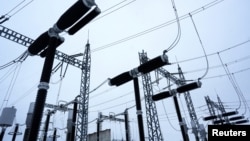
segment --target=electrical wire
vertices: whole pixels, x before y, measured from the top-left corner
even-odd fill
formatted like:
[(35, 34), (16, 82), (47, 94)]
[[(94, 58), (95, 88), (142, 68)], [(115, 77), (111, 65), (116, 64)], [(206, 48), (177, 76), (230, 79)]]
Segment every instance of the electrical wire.
[(126, 96), (129, 96), (127, 95), (134, 92), (129, 92), (127, 93), (122, 95), (118, 97), (116, 97), (112, 99), (110, 99), (101, 103), (94, 105), (91, 106), (90, 108), (91, 108), (102, 105), (108, 103), (112, 101), (114, 101), (118, 99), (122, 98)]
[(248, 106), (246, 98), (245, 99), (244, 95), (239, 86), (234, 75), (234, 73), (232, 73), (232, 79), (234, 80), (235, 84), (238, 89), (240, 95), (242, 99), (242, 101), (244, 105), (245, 108), (244, 109), (243, 115), (244, 113), (245, 115), (248, 108), (249, 112), (250, 115), (250, 107)]
[(12, 14), (9, 14), (13, 11), (23, 3), (27, 0), (24, 0), (18, 4), (8, 12), (4, 15), (1, 16), (0, 19), (1, 20), (3, 21), (0, 21), (0, 25), (1, 24), (7, 21), (12, 17), (22, 10), (32, 2), (34, 1), (32, 0), (31, 1), (27, 3), (23, 6), (17, 10), (17, 11)]
[[(94, 95), (90, 95), (90, 99), (94, 98), (95, 97), (101, 96), (101, 95), (111, 91), (114, 90), (114, 87), (112, 87), (110, 88), (105, 90), (101, 92)], [(91, 91), (93, 91), (92, 89)]]
[[(250, 55), (248, 56), (246, 56), (242, 58), (235, 60), (227, 63), (226, 62), (227, 66), (232, 65), (238, 63), (242, 61), (244, 61), (248, 59), (250, 59)], [(200, 72), (198, 71), (202, 71), (207, 68), (200, 68), (202, 69), (197, 69), (183, 72), (183, 74), (191, 73)], [(217, 65), (213, 66), (210, 66), (209, 70), (210, 68), (210, 70), (213, 69), (219, 68), (224, 66), (221, 65)], [(205, 78), (207, 78), (206, 76)]]
[[(96, 48), (91, 50), (92, 53), (108, 48), (121, 43), (125, 42), (129, 40), (134, 39), (138, 37), (149, 33), (162, 28), (172, 24), (176, 22), (176, 19), (174, 19), (163, 23), (150, 28), (135, 34), (129, 36), (119, 40), (113, 42)], [(187, 14), (183, 15), (178, 18), (180, 21), (189, 17), (189, 13), (190, 14), (194, 15), (204, 11), (205, 10), (220, 3), (221, 2), (225, 0), (216, 0), (214, 1), (209, 3), (203, 6), (202, 7), (192, 11)]]
[[(137, 0), (133, 0), (115, 9), (109, 12), (108, 11), (118, 6), (127, 1), (129, 0), (125, 0), (120, 2), (119, 3), (114, 5), (103, 11), (102, 11), (101, 15), (103, 16), (99, 16), (91, 21), (91, 23), (101, 19), (102, 18), (112, 13), (121, 9), (121, 8), (125, 8), (124, 7), (129, 5), (130, 4), (131, 4)], [(106, 13), (107, 12), (109, 13)]]
[[(23, 94), (18, 98), (17, 97), (16, 101), (15, 101), (10, 105), (15, 105), (16, 104), (30, 94), (31, 94), (32, 91), (35, 90), (35, 89), (38, 85), (38, 83), (37, 83), (33, 85), (28, 91)], [(62, 81), (63, 77), (64, 79), (65, 74), (65, 72), (62, 76), (61, 74), (61, 78), (59, 82)], [(52, 76), (56, 73), (52, 73), (51, 76)], [(59, 88), (59, 94), (61, 90), (60, 89), (62, 88)], [(60, 85), (59, 87), (61, 87)]]
[(109, 79), (105, 79), (107, 80), (103, 80), (105, 81), (103, 82), (98, 86), (89, 92), (89, 94), (97, 90), (98, 89), (107, 82), (109, 81)]
[(6, 15), (7, 15), (17, 8), (19, 6), (27, 0), (24, 0), (22, 1), (16, 5), (16, 6), (6, 13)]
[(6, 105), (8, 105), (9, 100), (12, 94), (13, 89), (16, 82), (16, 81), (21, 69), (21, 64), (18, 64), (15, 72), (13, 75), (13, 77), (11, 81), (11, 84), (7, 91), (8, 96), (6, 100), (6, 102), (7, 100)]
[(37, 82), (36, 84), (35, 84), (28, 90), (24, 93), (18, 98), (14, 101), (13, 101), (11, 105), (14, 105), (12, 106), (16, 105), (16, 104), (27, 96), (33, 93), (30, 92), (32, 92), (37, 88), (38, 84)]
[(17, 64), (15, 68), (14, 74), (13, 75), (9, 86), (3, 100), (2, 104), (0, 108), (0, 112), (1, 111), (4, 105), (5, 102), (5, 106), (7, 106), (10, 98), (12, 94), (12, 91), (16, 82), (18, 76), (21, 68), (21, 64)]
[(12, 61), (3, 65), (4, 66), (0, 66), (0, 70), (4, 69), (14, 64), (16, 64), (15, 68), (13, 72), (14, 72), (13, 76), (11, 80), (11, 83), (8, 89), (3, 102), (0, 108), (0, 111), (3, 107), (3, 106), (5, 102), (7, 107), (8, 103), (8, 102), (10, 98), (12, 91), (18, 75), (21, 68), (21, 65), (24, 60), (28, 57), (28, 54), (26, 50), (24, 53), (23, 53), (18, 57)]
[(203, 79), (207, 74), (209, 69), (209, 65), (208, 58), (206, 53), (205, 48), (203, 44), (200, 36), (196, 25), (193, 19), (191, 14), (190, 13), (190, 17), (194, 27), (199, 40), (201, 46), (205, 57), (206, 61), (207, 68), (204, 74), (202, 74), (204, 75), (197, 79), (199, 80)]
[(232, 85), (239, 99), (239, 103), (240, 101), (239, 106), (239, 107), (235, 109), (238, 110), (241, 106), (241, 101), (240, 96), (239, 92), (240, 94), (239, 90), (236, 85), (231, 75), (230, 74), (230, 73), (227, 67), (226, 66), (228, 65), (224, 65), (224, 64), (221, 57), (219, 53), (218, 52), (218, 56), (221, 63), (222, 64), (225, 71), (228, 77), (228, 78)]
[(176, 46), (180, 39), (181, 35), (181, 29), (180, 22), (176, 6), (175, 7), (175, 3), (174, 0), (171, 0), (171, 1), (175, 15), (175, 19), (177, 24), (177, 35), (175, 39), (172, 43), (167, 49), (163, 51), (163, 55), (164, 54), (168, 52), (174, 48)]
[[(174, 130), (179, 131), (181, 130), (176, 129), (170, 121), (170, 120), (167, 113), (163, 100), (161, 101), (162, 103), (163, 108), (166, 118), (167, 118), (170, 125)], [(170, 77), (169, 79), (168, 77), (167, 82), (169, 86), (168, 88), (169, 90), (169, 92), (171, 92), (170, 83)]]
[[(116, 108), (120, 106), (127, 105), (129, 103), (133, 103), (131, 102), (135, 103), (135, 100), (131, 100), (118, 104), (109, 106), (109, 107), (101, 109), (98, 109), (98, 111), (107, 111), (105, 110)], [(144, 99), (144, 98), (145, 97), (141, 98), (141, 101), (145, 100)], [(131, 106), (131, 108), (135, 107), (136, 106)], [(91, 106), (90, 108), (92, 108)]]
[(15, 66), (13, 65), (0, 79), (0, 84), (2, 82), (10, 76), (10, 74), (12, 74), (15, 70)]
[(25, 62), (25, 60), (28, 56), (28, 54), (26, 50), (24, 53), (23, 53), (18, 57), (12, 61), (1, 66), (0, 65), (0, 70), (4, 69), (16, 63), (20, 63), (18, 62), (22, 63), (24, 60)]
[(171, 62), (171, 64), (178, 64), (194, 60), (202, 58), (208, 56), (217, 55), (217, 53), (223, 53), (232, 49), (238, 48), (239, 47), (248, 43), (250, 43), (250, 40), (246, 40), (246, 41), (241, 42), (234, 45), (225, 49), (215, 52), (205, 55), (207, 56), (202, 55), (204, 56), (200, 56), (188, 59), (183, 60), (176, 62)]
[[(202, 80), (215, 78), (221, 77), (228, 76), (228, 74), (220, 74), (222, 75), (218, 75), (209, 77), (206, 77)], [(234, 72), (229, 74), (230, 75), (238, 73), (243, 73), (241, 72), (249, 71), (250, 69), (250, 68), (245, 68), (247, 69), (244, 69), (237, 71)]]

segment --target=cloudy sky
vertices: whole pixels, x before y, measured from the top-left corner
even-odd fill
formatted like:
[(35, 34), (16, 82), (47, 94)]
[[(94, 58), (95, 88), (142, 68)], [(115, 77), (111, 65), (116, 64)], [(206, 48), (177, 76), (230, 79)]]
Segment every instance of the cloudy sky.
[[(205, 99), (205, 95), (215, 102), (218, 102), (218, 96), (228, 112), (237, 110), (240, 115), (244, 115), (247, 120), (250, 116), (249, 102), (250, 98), (249, 93), (250, 51), (249, 47), (250, 43), (250, 13), (248, 0), (165, 0), (111, 0), (107, 1), (96, 0), (97, 5), (103, 11), (100, 15), (73, 36), (63, 33), (65, 41), (58, 49), (62, 52), (71, 55), (82, 53), (88, 40), (91, 47), (91, 68), (90, 91), (95, 90), (90, 93), (89, 106), (89, 125), (88, 133), (96, 132), (96, 119), (99, 111), (105, 115), (122, 113), (126, 109), (135, 105), (133, 89), (133, 83), (129, 82), (118, 87), (110, 86), (106, 83), (98, 87), (109, 78), (113, 78), (119, 74), (139, 66), (139, 53), (146, 52), (148, 57), (152, 58), (162, 55), (163, 51), (173, 47), (167, 54), (171, 65), (162, 67), (172, 73), (177, 73), (178, 64), (184, 73), (185, 79), (195, 81), (201, 77), (202, 87), (190, 92), (199, 123), (207, 127), (211, 122), (203, 121), (203, 117), (210, 115)], [(39, 81), (44, 60), (37, 56), (31, 56), (21, 63), (16, 63), (6, 68), (0, 70), (0, 92), (1, 114), (4, 107), (14, 106), (17, 110), (14, 122), (23, 125), (19, 128), (23, 134), (25, 129), (24, 124), (30, 103), (35, 101)], [(36, 0), (13, 0), (9, 1), (1, 0), (0, 15), (5, 15), (10, 19), (1, 25), (31, 38), (35, 39), (42, 33), (52, 27), (62, 14), (77, 1), (47, 0), (40, 1)], [(55, 104), (72, 101), (80, 92), (81, 69), (69, 65), (67, 69), (65, 63), (63, 68), (52, 75), (46, 103)], [(172, 97), (155, 103), (157, 108), (162, 133), (164, 140), (178, 141), (182, 140), (178, 119)], [(28, 49), (21, 45), (1, 37), (0, 42), (0, 66), (9, 63)], [(51, 119), (50, 129), (59, 128), (59, 140), (65, 140), (67, 113), (57, 112)], [(106, 120), (103, 124), (103, 129), (111, 129), (111, 139), (125, 139), (124, 123)], [(194, 141), (194, 135), (192, 134), (190, 120), (185, 100), (183, 95), (178, 95), (179, 105), (188, 127), (189, 138)], [(135, 107), (129, 110), (131, 130), (132, 140), (139, 141), (136, 111)], [(152, 82), (159, 78), (159, 82), (153, 84), (154, 94), (165, 90), (168, 85), (168, 80), (151, 72)], [(145, 113), (145, 104), (141, 78), (139, 78), (143, 111)], [(7, 128), (4, 140), (10, 140), (11, 136), (6, 133), (13, 131), (14, 126)], [(180, 21), (178, 25), (173, 7), (174, 2)], [(146, 138), (148, 134), (147, 130), (146, 115), (143, 116)], [(19, 135), (16, 140), (21, 141), (23, 135)], [(59, 59), (55, 61), (55, 65), (60, 63)], [(170, 88), (177, 88), (173, 83)], [(61, 75), (66, 70), (65, 76)], [(80, 61), (83, 57), (77, 57)], [(174, 42), (176, 46), (171, 46)]]

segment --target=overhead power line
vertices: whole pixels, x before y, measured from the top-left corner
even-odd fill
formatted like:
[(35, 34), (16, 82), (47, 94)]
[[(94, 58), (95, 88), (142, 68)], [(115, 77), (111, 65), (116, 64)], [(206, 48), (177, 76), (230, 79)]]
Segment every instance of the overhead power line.
[[(168, 21), (153, 27), (140, 32), (124, 38), (113, 42), (106, 45), (101, 46), (91, 50), (92, 53), (105, 49), (110, 47), (127, 41), (138, 37), (149, 33), (162, 28), (170, 25), (178, 21), (176, 20), (178, 19), (175, 19)], [(200, 8), (197, 9), (182, 16), (180, 16), (178, 20), (180, 21), (187, 18), (191, 15), (194, 15), (199, 13), (215, 5), (220, 3), (221, 2), (225, 0), (216, 0), (214, 1), (209, 3), (205, 5)]]
[[(133, 0), (127, 3), (125, 3), (125, 2), (129, 0), (124, 0), (110, 7), (102, 12), (101, 16), (98, 17), (91, 22), (94, 22), (110, 14), (115, 12), (116, 11), (120, 10), (121, 8), (125, 8), (124, 7), (129, 5), (130, 4), (131, 4), (137, 0)], [(123, 4), (124, 2), (125, 4)], [(119, 8), (116, 8), (117, 7)], [(114, 9), (115, 8), (117, 9)], [(115, 10), (112, 10), (113, 9)], [(113, 11), (110, 11), (111, 10)]]
[(20, 56), (13, 60), (8, 63), (4, 64), (5, 65), (0, 66), (0, 70), (1, 70), (10, 66), (16, 63), (20, 63), (24, 61), (25, 61), (25, 60), (28, 56), (28, 54), (26, 50), (25, 52), (20, 55)]
[[(224, 65), (228, 65), (228, 66), (233, 64), (238, 63), (245, 60), (250, 59), (250, 55), (243, 57), (239, 59), (235, 60), (232, 61), (224, 64)], [(202, 69), (197, 69), (183, 72), (184, 74), (189, 73), (194, 73), (200, 71), (202, 71), (207, 68), (200, 68)], [(213, 69), (218, 68), (223, 66), (221, 65), (216, 65), (214, 66), (210, 66), (210, 69)]]
[[(0, 24), (1, 24), (7, 21), (16, 14), (22, 10), (32, 2), (34, 1), (32, 0), (25, 4), (21, 7), (20, 7), (22, 4), (27, 0), (24, 0), (19, 3), (13, 8), (4, 15), (3, 14), (0, 18)], [(17, 9), (19, 7), (21, 8)], [(13, 12), (14, 11), (16, 12)]]
[[(238, 47), (248, 43), (250, 42), (250, 40), (246, 40), (246, 41), (241, 42), (225, 49), (212, 53), (206, 55), (206, 56), (210, 56), (215, 55), (218, 53), (222, 53), (227, 51)], [(204, 55), (202, 56), (200, 56), (188, 59), (183, 60), (176, 62), (171, 62), (171, 64), (179, 64), (185, 62), (186, 62), (198, 59), (205, 57)]]

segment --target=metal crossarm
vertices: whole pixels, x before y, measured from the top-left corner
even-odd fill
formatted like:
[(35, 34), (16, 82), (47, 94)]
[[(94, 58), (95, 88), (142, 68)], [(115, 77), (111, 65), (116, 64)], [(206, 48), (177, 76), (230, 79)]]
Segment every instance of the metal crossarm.
[[(17, 43), (26, 47), (29, 47), (34, 41), (34, 40), (26, 36), (19, 33), (8, 28), (1, 25), (0, 26), (0, 36), (7, 39)], [(59, 60), (74, 66), (79, 68), (82, 69), (82, 61), (73, 57), (70, 56), (60, 51), (56, 50), (55, 58)]]

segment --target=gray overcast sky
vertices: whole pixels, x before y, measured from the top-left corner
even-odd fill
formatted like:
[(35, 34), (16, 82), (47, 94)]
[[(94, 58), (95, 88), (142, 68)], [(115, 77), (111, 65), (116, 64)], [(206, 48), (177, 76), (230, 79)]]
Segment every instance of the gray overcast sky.
[[(201, 80), (202, 88), (190, 91), (199, 122), (206, 127), (211, 122), (204, 122), (201, 118), (210, 115), (204, 98), (208, 95), (212, 101), (218, 101), (216, 96), (220, 97), (227, 111), (237, 110), (247, 118), (249, 118), (250, 112), (239, 99), (237, 94), (222, 65), (221, 60), (235, 79), (240, 90), (244, 95), (249, 108), (249, 95), (250, 33), (250, 13), (248, 0), (184, 0), (175, 0), (178, 16), (184, 18), (180, 22), (181, 36), (176, 46), (171, 50), (167, 54), (172, 65), (164, 66), (165, 69), (172, 73), (176, 73), (178, 61), (187, 80), (196, 80), (205, 74), (207, 67), (202, 47), (189, 14), (191, 14), (208, 57), (209, 66), (207, 76)], [(175, 16), (171, 0), (111, 0), (107, 1), (95, 0), (102, 12), (97, 18), (82, 29), (73, 36), (62, 33), (66, 41), (57, 49), (67, 54), (71, 55), (83, 52), (88, 39), (92, 50), (90, 91), (94, 89), (107, 79), (139, 66), (139, 52), (145, 51), (150, 59), (162, 54), (174, 41), (178, 33), (177, 23), (168, 24), (175, 19)], [(24, 124), (30, 102), (34, 102), (37, 94), (37, 86), (39, 82), (44, 59), (37, 56), (29, 57), (21, 64), (13, 65), (0, 71), (1, 111), (5, 107), (13, 106), (17, 108), (15, 123)], [(1, 0), (0, 15), (8, 14), (11, 18), (2, 25), (31, 38), (35, 39), (54, 24), (62, 14), (76, 1), (49, 0), (37, 1), (26, 0), (20, 6), (11, 11), (22, 0)], [(121, 113), (127, 108), (135, 105), (132, 81), (118, 87), (110, 86), (106, 83), (90, 94), (89, 107), (89, 121), (96, 120), (99, 111), (105, 115)], [(54, 104), (73, 100), (80, 92), (81, 71), (77, 67), (69, 66), (65, 77), (61, 79), (59, 70), (52, 77), (46, 103)], [(162, 101), (156, 102), (157, 110), (160, 122), (161, 130), (165, 140), (178, 141), (182, 140), (181, 134), (172, 98), (168, 98)], [(12, 61), (24, 52), (27, 48), (4, 38), (0, 38), (0, 66)], [(124, 123), (107, 121), (103, 123), (103, 129), (111, 128), (111, 136), (115, 139), (125, 138)], [(66, 127), (67, 113), (57, 112), (51, 120), (50, 128), (57, 128), (61, 129)], [(135, 107), (129, 110), (131, 124), (131, 133), (132, 139), (138, 141), (139, 137), (137, 126), (137, 120)], [(189, 128), (191, 128), (189, 115), (184, 97), (181, 94), (178, 98), (181, 110)], [(157, 93), (167, 86), (167, 79), (161, 79), (158, 84), (153, 84), (154, 92)], [(96, 132), (96, 121), (89, 123), (89, 133)], [(65, 140), (65, 130), (60, 130), (58, 140)], [(7, 134), (14, 127), (9, 127), (6, 132), (4, 140), (10, 140), (11, 136)], [(144, 95), (141, 88), (143, 112), (145, 114), (144, 101)], [(188, 130), (190, 140), (195, 140), (191, 130)], [(146, 137), (147, 133), (146, 116), (144, 115), (144, 122)], [(21, 10), (16, 11), (29, 2), (31, 3)], [(22, 141), (22, 135), (17, 137), (17, 141)], [(21, 126), (21, 130), (24, 134), (25, 126)], [(152, 82), (156, 79), (152, 72)], [(16, 75), (15, 84), (11, 82)], [(196, 9), (201, 10), (194, 15)], [(210, 7), (206, 4), (216, 4)], [(60, 62), (55, 59), (55, 65)], [(142, 87), (141, 78), (140, 79), (140, 87)], [(175, 84), (170, 88), (176, 88)]]

